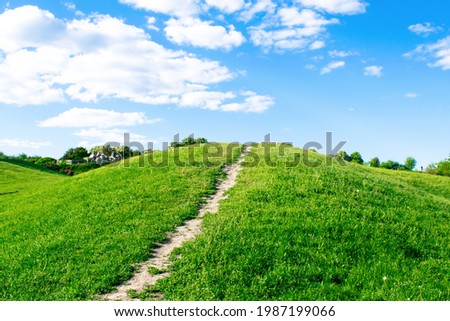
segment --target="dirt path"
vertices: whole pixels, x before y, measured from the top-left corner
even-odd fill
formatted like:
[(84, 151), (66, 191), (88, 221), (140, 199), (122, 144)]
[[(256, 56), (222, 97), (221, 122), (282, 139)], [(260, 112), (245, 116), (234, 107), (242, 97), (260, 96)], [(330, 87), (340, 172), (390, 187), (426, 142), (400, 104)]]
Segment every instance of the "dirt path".
[(201, 229), (202, 217), (207, 213), (217, 213), (220, 201), (226, 198), (225, 192), (236, 184), (238, 173), (242, 169), (241, 164), (251, 148), (250, 146), (245, 146), (244, 150), (237, 162), (224, 168), (226, 178), (219, 183), (216, 193), (206, 200), (208, 201), (200, 208), (197, 218), (185, 221), (183, 225), (176, 228), (175, 232), (169, 233), (164, 243), (158, 245), (160, 246), (155, 248), (150, 259), (142, 263), (137, 266), (137, 273), (130, 279), (118, 287), (116, 291), (99, 297), (100, 300), (104, 300), (127, 301), (132, 300), (126, 292), (130, 290), (140, 292), (148, 286), (155, 284), (157, 280), (167, 277), (170, 274), (167, 272), (155, 275), (149, 274), (149, 266), (164, 271), (170, 266), (169, 256), (173, 249), (180, 247), (183, 243), (192, 239), (201, 233)]

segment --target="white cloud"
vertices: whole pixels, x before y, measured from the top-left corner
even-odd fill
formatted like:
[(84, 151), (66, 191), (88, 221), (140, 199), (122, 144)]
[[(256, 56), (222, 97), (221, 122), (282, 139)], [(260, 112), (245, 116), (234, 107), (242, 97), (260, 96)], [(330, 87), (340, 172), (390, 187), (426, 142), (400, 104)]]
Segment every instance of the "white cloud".
[(245, 97), (244, 102), (240, 103), (233, 103), (227, 104), (220, 106), (220, 110), (228, 112), (247, 112), (245, 113), (252, 112), (259, 113), (264, 111), (274, 104), (274, 101), (272, 97), (257, 95), (255, 92), (247, 91), (240, 94)]
[(333, 58), (345, 58), (345, 57), (358, 55), (359, 54), (355, 52), (345, 51), (344, 51), (333, 50), (328, 52), (329, 56)]
[(207, 92), (197, 91), (199, 92), (186, 93), (181, 100), (181, 105), (188, 107), (198, 107), (211, 110), (220, 110), (226, 112), (262, 112), (266, 110), (275, 103), (272, 97), (262, 96), (250, 91), (246, 91), (239, 93), (245, 100), (242, 102), (235, 102), (225, 103), (226, 100), (234, 99), (237, 95), (232, 92), (223, 93), (221, 92)]
[(225, 0), (227, 1), (221, 0), (206, 0), (206, 4), (212, 7), (214, 7), (225, 13), (232, 13), (237, 11), (243, 8), (245, 1), (243, 0)]
[(141, 112), (128, 112), (122, 113), (110, 110), (85, 108), (73, 108), (67, 111), (66, 111), (55, 117), (39, 122), (39, 127), (80, 128), (94, 127), (99, 128), (108, 128), (126, 126), (131, 126), (156, 123), (161, 121), (161, 119), (150, 119), (146, 117), (145, 113)]
[(364, 75), (369, 76), (381, 77), (383, 74), (383, 67), (381, 66), (377, 66), (373, 65), (375, 66), (369, 66), (365, 68), (364, 69)]
[(296, 8), (292, 7), (290, 8), (283, 8), (278, 11), (278, 15), (280, 19), (282, 24), (286, 26), (295, 26), (302, 25), (308, 27), (321, 27), (325, 25), (338, 23), (339, 21), (335, 19), (328, 20), (319, 14), (309, 9), (305, 9), (299, 12)]
[(409, 26), (408, 29), (412, 32), (418, 35), (426, 37), (432, 33), (434, 33), (438, 32), (442, 30), (442, 28), (437, 26), (433, 26), (431, 23), (427, 22), (425, 23), (420, 23)]
[(147, 17), (147, 28), (152, 30), (159, 31), (159, 29), (156, 25), (155, 27), (156, 19), (155, 17)]
[(405, 97), (408, 98), (417, 98), (418, 96), (419, 95), (415, 92), (409, 92), (405, 94)]
[(317, 50), (322, 48), (326, 46), (325, 42), (321, 41), (316, 41), (314, 42), (309, 46), (310, 50)]
[(171, 41), (181, 45), (185, 44), (212, 49), (222, 48), (228, 50), (241, 45), (245, 40), (245, 39), (241, 32), (235, 30), (234, 26), (230, 25), (228, 30), (221, 26), (213, 25), (211, 21), (202, 21), (197, 18), (184, 18), (182, 19), (171, 19), (166, 22), (167, 26), (164, 30), (167, 38)]
[(441, 68), (443, 70), (450, 70), (450, 36), (440, 40), (436, 43), (432, 44), (423, 44), (418, 46), (415, 50), (404, 55), (409, 58), (413, 58), (414, 57), (420, 59), (435, 60), (435, 62), (427, 64), (428, 66)]
[(345, 62), (343, 61), (335, 61), (337, 62), (332, 62), (327, 65), (326, 66), (322, 68), (320, 73), (321, 75), (329, 73), (336, 69), (341, 68), (342, 68), (345, 66)]
[(136, 8), (142, 9), (155, 12), (160, 13), (182, 17), (195, 15), (199, 13), (201, 9), (198, 3), (198, 0), (118, 0), (122, 3), (131, 5)]
[(269, 15), (274, 13), (277, 6), (277, 5), (270, 0), (257, 0), (257, 2), (253, 4), (251, 1), (245, 4), (244, 9), (241, 13), (240, 17), (247, 22), (254, 18), (253, 17), (259, 13), (269, 14)]
[(151, 140), (143, 135), (132, 133), (125, 129), (105, 129), (90, 128), (86, 129), (81, 129), (75, 132), (74, 135), (84, 140), (79, 143), (80, 146), (91, 147), (103, 145), (107, 143), (115, 142), (124, 145), (124, 137), (125, 133), (130, 133), (130, 142), (138, 142), (146, 146), (148, 142), (151, 142)]
[(285, 7), (278, 10), (275, 16), (267, 22), (257, 26), (249, 27), (249, 32), (254, 45), (263, 47), (266, 52), (272, 49), (278, 50), (297, 49), (306, 49), (309, 45), (309, 50), (316, 50), (326, 46), (322, 40), (318, 40), (319, 36), (326, 31), (326, 25), (339, 23), (339, 20), (334, 18), (330, 19), (326, 19), (321, 15), (314, 11), (309, 9), (304, 9), (300, 11), (294, 7)]
[[(95, 15), (85, 19), (65, 21), (55, 18), (51, 13), (33, 6), (26, 6), (0, 13), (0, 103), (22, 105), (37, 105), (63, 102), (68, 98), (85, 102), (94, 102), (105, 98), (122, 99), (145, 104), (178, 104), (183, 95), (195, 91), (209, 91), (209, 86), (233, 79), (236, 75), (232, 73), (218, 62), (199, 58), (183, 51), (170, 50), (150, 40), (144, 30), (127, 24), (120, 20), (106, 15)], [(217, 29), (208, 25), (213, 31), (209, 46), (221, 46), (227, 49), (241, 41), (241, 34), (233, 30)], [(226, 38), (218, 40), (221, 31)]]
[(38, 149), (42, 147), (49, 146), (51, 146), (51, 143), (49, 142), (33, 141), (26, 139), (15, 138), (11, 139), (6, 138), (4, 139), (0, 139), (0, 146), (5, 146), (17, 148), (27, 148)]
[(365, 13), (367, 4), (362, 1), (358, 0), (296, 0), (300, 3), (306, 7), (309, 7), (335, 14), (346, 14), (351, 15), (356, 14)]
[(235, 94), (231, 92), (223, 93), (225, 92), (198, 91), (187, 93), (182, 96), (180, 103), (181, 106), (190, 107), (199, 107), (205, 109), (216, 110), (220, 110), (220, 106), (221, 106), (224, 100), (229, 99), (235, 98)]

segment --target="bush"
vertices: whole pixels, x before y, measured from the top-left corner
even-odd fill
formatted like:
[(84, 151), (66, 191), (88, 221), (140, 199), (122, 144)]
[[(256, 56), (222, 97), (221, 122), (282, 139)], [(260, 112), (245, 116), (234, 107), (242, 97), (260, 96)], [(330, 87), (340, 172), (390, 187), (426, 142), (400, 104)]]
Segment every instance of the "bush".
[(349, 155), (344, 151), (339, 151), (336, 156), (339, 158), (344, 160), (345, 161), (350, 162), (352, 161), (352, 157)]
[(363, 165), (364, 161), (360, 153), (356, 151), (352, 153), (350, 157), (351, 157), (352, 161), (352, 162)]
[(63, 156), (62, 159), (65, 160), (80, 160), (84, 158), (89, 156), (89, 154), (86, 148), (82, 147), (77, 147), (75, 148), (71, 148), (68, 150), (66, 152)]
[(181, 143), (179, 142), (171, 142), (170, 147), (174, 148), (191, 145), (196, 144), (204, 144), (208, 142), (206, 138), (200, 138), (194, 139), (194, 138), (190, 136), (185, 138), (184, 138)]
[(374, 159), (373, 157), (369, 163), (370, 167), (374, 167), (376, 168), (380, 167), (380, 161), (378, 157), (374, 157)]
[(437, 164), (436, 173), (437, 175), (446, 176), (450, 176), (450, 157), (447, 159), (442, 161)]
[(380, 164), (380, 168), (388, 169), (393, 170), (397, 170), (401, 168), (401, 164), (397, 162), (390, 160), (386, 161), (388, 162), (383, 162)]

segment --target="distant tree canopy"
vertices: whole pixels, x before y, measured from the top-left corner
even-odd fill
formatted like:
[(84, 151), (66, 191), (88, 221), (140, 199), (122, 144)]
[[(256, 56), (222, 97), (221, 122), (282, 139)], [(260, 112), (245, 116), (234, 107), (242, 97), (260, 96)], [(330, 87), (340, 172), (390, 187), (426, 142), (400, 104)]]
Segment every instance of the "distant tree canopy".
[(194, 139), (193, 137), (189, 136), (185, 138), (184, 138), (181, 143), (179, 142), (171, 142), (170, 146), (174, 148), (179, 147), (197, 144), (204, 144), (208, 142), (206, 138), (200, 138)]
[(401, 168), (401, 164), (397, 162), (392, 160), (388, 160), (387, 162), (383, 162), (380, 164), (380, 168), (388, 169), (393, 170), (397, 170)]
[(412, 157), (407, 157), (407, 159), (405, 161), (404, 167), (406, 170), (413, 171), (417, 164), (417, 161)]
[(450, 155), (447, 159), (443, 160), (438, 163), (433, 163), (429, 165), (426, 169), (426, 173), (443, 176), (450, 176)]
[(139, 155), (141, 153), (138, 151), (133, 151), (130, 147), (126, 146), (123, 146), (113, 147), (109, 145), (99, 145), (101, 146), (96, 146), (91, 149), (90, 152), (91, 156), (94, 152), (108, 156), (112, 156), (113, 153), (121, 154), (123, 158), (127, 158), (133, 156)]
[(74, 148), (71, 148), (66, 151), (62, 158), (64, 160), (79, 160), (89, 156), (89, 154), (86, 148), (82, 147), (78, 147)]
[(352, 161), (352, 157), (349, 155), (344, 151), (339, 151), (336, 156), (348, 162), (351, 162)]
[(369, 163), (370, 167), (374, 167), (376, 168), (380, 167), (380, 161), (378, 157), (374, 157), (374, 159), (373, 157)]
[(350, 155), (350, 156), (352, 160), (351, 161), (358, 164), (363, 164), (364, 162), (364, 161), (360, 153), (356, 151), (354, 152)]

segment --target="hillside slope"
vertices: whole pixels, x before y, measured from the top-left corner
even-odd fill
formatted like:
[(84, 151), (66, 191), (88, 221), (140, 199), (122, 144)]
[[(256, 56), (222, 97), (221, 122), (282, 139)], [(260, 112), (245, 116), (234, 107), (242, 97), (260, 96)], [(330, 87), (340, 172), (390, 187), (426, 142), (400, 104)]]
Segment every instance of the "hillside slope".
[[(293, 160), (295, 153), (303, 154), (300, 149), (291, 148), (286, 151), (286, 157), (279, 157), (274, 148), (271, 157), (279, 162), (275, 168), (261, 163), (256, 167), (247, 167), (241, 173), (235, 186), (229, 191), (229, 198), (222, 202), (219, 213), (205, 217), (202, 234), (180, 249), (181, 259), (177, 259), (172, 267), (172, 274), (144, 293), (142, 297), (152, 298), (152, 292), (162, 292), (167, 300), (450, 300), (450, 178), (423, 174), (371, 169), (360, 165), (338, 166), (334, 160), (334, 166), (308, 167), (302, 164), (290, 169), (283, 164), (286, 159)], [(310, 159), (326, 161), (322, 155), (310, 152)], [(256, 152), (263, 158), (263, 151), (260, 147)]]
[[(202, 162), (203, 151), (197, 148), (190, 164), (183, 166), (176, 165), (174, 152), (154, 152), (157, 162), (167, 155), (168, 166), (149, 165), (147, 161), (139, 167), (139, 158), (131, 159), (129, 167), (112, 165), (70, 178), (16, 195), (14, 202), (0, 209), (0, 235), (2, 256), (0, 260), (1, 281), (0, 300), (81, 300), (92, 299), (97, 294), (111, 291), (113, 286), (130, 277), (133, 270), (132, 265), (147, 259), (156, 243), (163, 241), (167, 232), (172, 230), (186, 219), (195, 216), (203, 197), (214, 192), (214, 185), (225, 162), (231, 161), (231, 157), (216, 158), (216, 165), (208, 166)], [(179, 148), (180, 158), (186, 161), (189, 157), (188, 148)], [(7, 188), (22, 177), (16, 176), (7, 181)], [(234, 151), (233, 159), (239, 154), (239, 146)]]

